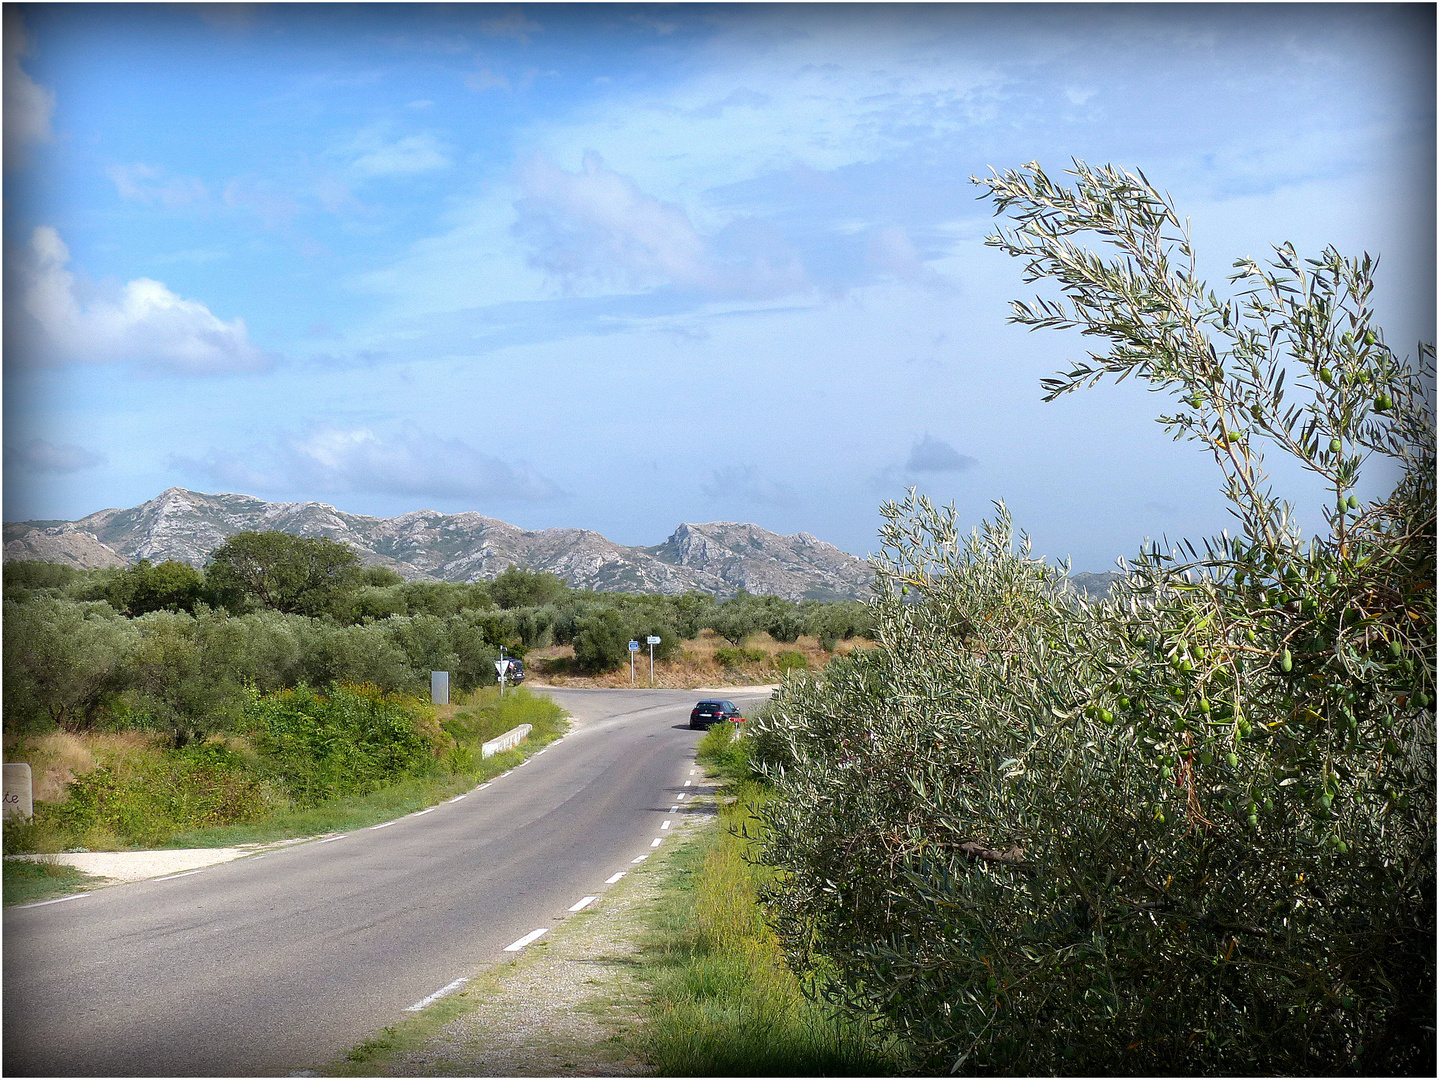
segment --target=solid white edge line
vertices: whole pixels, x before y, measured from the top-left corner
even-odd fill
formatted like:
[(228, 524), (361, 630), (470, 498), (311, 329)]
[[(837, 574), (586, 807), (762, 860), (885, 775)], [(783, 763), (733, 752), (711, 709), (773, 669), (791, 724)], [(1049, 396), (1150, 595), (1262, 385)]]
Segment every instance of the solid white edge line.
[(371, 830), (375, 830), (383, 828), (395, 824), (395, 821), (390, 821), (388, 822), (384, 822), (375, 826), (370, 827)]
[(166, 881), (201, 873), (203, 869), (196, 869), (188, 871), (182, 872), (164, 876), (152, 879), (156, 881)]
[(38, 902), (22, 905), (17, 905), (15, 910), (49, 905), (84, 897), (91, 894), (87, 892), (82, 892)]
[(636, 864), (641, 862), (648, 858), (648, 854), (642, 854), (631, 861)]
[(657, 847), (662, 843), (662, 838), (657, 837), (651, 842), (651, 847)]
[(461, 977), (404, 1010), (411, 1012), (423, 1010), (427, 1006), (457, 990), (469, 981), (468, 977)]
[(342, 839), (349, 834), (343, 834), (338, 836), (334, 836), (319, 840), (318, 843), (327, 843)]
[(533, 931), (509, 945), (502, 951), (519, 951), (537, 939), (544, 934), (548, 932), (548, 928), (541, 928)]
[(581, 910), (599, 898), (596, 896), (585, 896), (567, 910), (573, 913)]
[(624, 876), (626, 872), (617, 872), (605, 881), (605, 884), (610, 885), (616, 883)]

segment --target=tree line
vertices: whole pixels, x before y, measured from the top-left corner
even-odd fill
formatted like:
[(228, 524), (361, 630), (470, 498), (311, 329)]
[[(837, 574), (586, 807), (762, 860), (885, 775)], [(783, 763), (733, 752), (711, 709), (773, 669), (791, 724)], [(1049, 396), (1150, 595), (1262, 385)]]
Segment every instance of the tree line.
[(743, 593), (724, 600), (697, 591), (676, 596), (594, 592), (570, 588), (558, 575), (512, 566), (489, 582), (408, 582), (387, 567), (363, 566), (353, 549), (334, 541), (275, 532), (238, 533), (214, 551), (203, 569), (173, 560), (98, 571), (40, 562), (8, 562), (4, 568), (4, 723), (6, 732), (37, 732), (52, 727), (133, 726), (170, 731), (180, 743), (235, 724), (247, 686), (265, 692), (301, 685), (371, 684), (387, 691), (422, 693), (432, 670), (447, 670), (459, 692), (494, 682), (501, 647), (511, 656), (555, 644), (574, 646), (576, 668), (589, 673), (611, 670), (626, 662), (628, 640), (658, 635), (657, 659), (669, 659), (684, 640), (709, 627), (736, 645), (762, 630), (788, 643), (811, 633), (826, 647), (869, 630), (869, 611), (861, 602), (795, 602)]

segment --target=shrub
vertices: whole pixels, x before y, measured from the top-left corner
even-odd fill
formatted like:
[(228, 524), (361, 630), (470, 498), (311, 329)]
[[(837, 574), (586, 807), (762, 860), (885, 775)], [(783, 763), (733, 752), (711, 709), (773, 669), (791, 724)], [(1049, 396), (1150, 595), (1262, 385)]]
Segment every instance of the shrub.
[(780, 651), (773, 656), (772, 663), (775, 669), (783, 675), (791, 671), (807, 671), (809, 667), (808, 660), (804, 653), (797, 651)]
[[(1077, 192), (1057, 188), (1036, 166), (987, 181), (997, 201), (1023, 223), (992, 241), (1026, 260), (1029, 278), (1056, 277), (1070, 301), (1015, 305), (1020, 323), (1078, 327), (1112, 345), (1046, 385), (1052, 397), (1109, 374), (1132, 374), (1178, 393), (1181, 407), (1162, 421), (1213, 452), (1244, 534), (1174, 551), (1144, 550), (1113, 596), (1094, 605), (1063, 594), (1058, 572), (1032, 557), (1004, 511), (965, 538), (955, 516), (916, 496), (885, 507), (873, 616), (878, 647), (834, 662), (820, 678), (791, 680), (751, 727), (756, 765), (774, 780), (764, 858), (779, 870), (770, 910), (795, 965), (837, 974), (832, 1000), (903, 1037), (927, 1070), (1003, 1073), (1432, 1073), (1434, 1068), (1434, 445), (1431, 349), (1410, 369), (1390, 353), (1369, 316), (1370, 263), (1329, 252), (1306, 263), (1282, 246), (1268, 271), (1245, 259), (1235, 266), (1249, 291), (1223, 302), (1187, 273), (1193, 257), (1176, 214), (1141, 177), (1076, 165)], [(1329, 535), (1304, 544), (1262, 474), (1261, 443), (1293, 455), (1335, 491)], [(1385, 501), (1362, 508), (1350, 497), (1366, 455), (1391, 457), (1403, 477)], [(1069, 240), (1082, 230), (1121, 249), (1112, 263)]]
[(282, 780), (299, 806), (314, 806), (331, 797), (372, 792), (407, 773), (429, 766), (444, 744), (432, 708), (417, 699), (382, 691), (372, 685), (355, 686), (334, 683), (324, 695), (304, 686), (266, 696), (253, 695), (247, 704), (246, 721), (265, 770)]
[(715, 650), (715, 660), (723, 666), (730, 667), (763, 662), (765, 655), (761, 650), (741, 647), (721, 647)]

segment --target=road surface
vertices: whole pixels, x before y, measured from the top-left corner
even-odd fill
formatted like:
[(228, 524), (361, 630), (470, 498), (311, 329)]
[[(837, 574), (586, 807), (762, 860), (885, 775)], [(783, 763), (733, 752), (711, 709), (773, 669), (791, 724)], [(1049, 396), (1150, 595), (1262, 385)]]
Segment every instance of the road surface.
[[(545, 690), (575, 717), (570, 734), (482, 790), (391, 823), (174, 876), (107, 888), (63, 901), (5, 910), (3, 945), (3, 1073), (8, 1076), (286, 1075), (319, 1068), (449, 985), (515, 955), (503, 950), (538, 929), (554, 927), (583, 895), (603, 895), (606, 880), (647, 853), (686, 786), (700, 733), (686, 727), (694, 691), (638, 690)], [(724, 694), (747, 709), (768, 695), (729, 690)]]

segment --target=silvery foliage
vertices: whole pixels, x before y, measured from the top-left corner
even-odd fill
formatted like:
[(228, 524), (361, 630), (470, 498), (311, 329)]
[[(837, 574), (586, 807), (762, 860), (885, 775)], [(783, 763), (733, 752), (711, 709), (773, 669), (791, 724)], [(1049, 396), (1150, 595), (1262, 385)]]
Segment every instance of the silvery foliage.
[[(1138, 377), (1180, 399), (1163, 424), (1211, 450), (1242, 535), (1141, 552), (1111, 597), (1095, 604), (1073, 595), (1014, 532), (1006, 508), (971, 533), (921, 495), (885, 505), (874, 606), (878, 647), (834, 663), (821, 676), (792, 676), (752, 729), (757, 764), (774, 785), (763, 856), (778, 872), (769, 911), (792, 961), (814, 988), (904, 1044), (918, 1069), (972, 1072), (1432, 1072), (1434, 1061), (1434, 445), (1432, 348), (1407, 365), (1387, 348), (1368, 308), (1373, 263), (1328, 252), (1309, 262), (1280, 246), (1270, 267), (1236, 263), (1237, 298), (1222, 300), (1196, 279), (1185, 226), (1143, 176), (1076, 163), (1074, 189), (1057, 186), (1035, 164), (981, 182), (1019, 224), (989, 241), (1026, 261), (1027, 279), (1057, 281), (1064, 299), (1015, 304), (1014, 320), (1035, 327), (1076, 328), (1108, 345), (1046, 385), (1050, 398), (1109, 375)], [(1263, 446), (1293, 455), (1334, 489), (1329, 535), (1304, 542), (1263, 474)], [(1349, 500), (1365, 459), (1377, 453), (1397, 460), (1404, 476), (1388, 499), (1362, 508)], [(1081, 234), (1116, 249), (1109, 258), (1080, 245)]]

